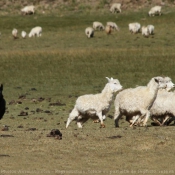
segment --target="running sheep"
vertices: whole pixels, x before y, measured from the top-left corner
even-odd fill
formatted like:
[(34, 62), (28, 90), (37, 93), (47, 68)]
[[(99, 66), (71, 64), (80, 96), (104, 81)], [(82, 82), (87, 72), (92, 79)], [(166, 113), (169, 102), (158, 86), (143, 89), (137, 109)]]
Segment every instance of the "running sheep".
[(88, 38), (90, 38), (94, 36), (94, 29), (92, 27), (88, 27), (85, 29), (85, 33)]
[(153, 7), (152, 7), (148, 13), (149, 16), (152, 16), (159, 15), (160, 17), (161, 13), (161, 6), (155, 6)]
[(121, 3), (116, 3), (112, 4), (111, 9), (110, 7), (110, 12), (113, 13), (121, 13)]
[(167, 83), (167, 87), (164, 91), (164, 89), (158, 91), (157, 97), (152, 106), (150, 110), (151, 114), (151, 120), (152, 120), (156, 123), (161, 126), (164, 125), (164, 124), (167, 120), (171, 118), (175, 118), (175, 92), (168, 92), (175, 87), (175, 85), (169, 77), (165, 77), (166, 85)]
[(95, 21), (94, 23), (93, 21), (93, 26), (94, 30), (104, 30), (105, 28), (103, 24), (101, 22)]
[(31, 5), (29, 6), (25, 6), (25, 7), (21, 9), (21, 13), (24, 15), (28, 15), (36, 13), (35, 12), (35, 6)]
[(101, 127), (105, 127), (103, 121), (105, 118), (109, 110), (115, 94), (116, 92), (121, 90), (123, 88), (122, 87), (118, 79), (115, 79), (106, 77), (108, 81), (101, 93), (97, 94), (92, 94), (80, 96), (76, 101), (74, 108), (69, 115), (68, 120), (67, 118), (66, 128), (68, 127), (72, 120), (77, 120), (77, 126), (80, 128), (82, 128), (82, 124), (86, 122), (89, 118), (97, 118), (99, 119), (101, 123)]
[(120, 118), (124, 115), (126, 116), (126, 120), (130, 119), (134, 116), (136, 116), (135, 119), (132, 124), (134, 124), (137, 119), (140, 118), (144, 118), (143, 122), (143, 126), (146, 126), (148, 120), (150, 116), (150, 109), (153, 103), (156, 98), (158, 91), (158, 89), (162, 88), (166, 88), (166, 84), (163, 78), (164, 77), (153, 77), (146, 86), (139, 86), (135, 88), (131, 88), (124, 90), (117, 95), (114, 103), (115, 107), (115, 112), (114, 116), (115, 124), (116, 127), (120, 127), (118, 123)]
[(35, 36), (40, 37), (42, 34), (42, 27), (36, 26), (38, 27), (34, 27), (33, 30), (32, 28), (29, 34), (29, 37), (34, 37)]
[[(162, 108), (163, 104), (164, 104), (164, 100), (162, 98), (166, 92), (170, 91), (171, 89), (175, 87), (175, 85), (172, 81), (170, 77), (164, 77), (164, 83), (166, 84), (166, 88), (164, 89), (159, 89), (158, 92), (157, 96), (150, 110), (151, 114), (150, 116), (151, 120), (152, 120), (159, 125), (163, 125), (164, 124), (166, 120), (170, 118), (169, 115), (166, 115), (165, 110), (165, 108)], [(130, 124), (135, 125), (140, 125), (143, 120), (144, 119), (139, 118), (139, 115), (135, 116), (131, 118), (127, 118), (127, 120)], [(163, 115), (161, 114), (164, 113)]]

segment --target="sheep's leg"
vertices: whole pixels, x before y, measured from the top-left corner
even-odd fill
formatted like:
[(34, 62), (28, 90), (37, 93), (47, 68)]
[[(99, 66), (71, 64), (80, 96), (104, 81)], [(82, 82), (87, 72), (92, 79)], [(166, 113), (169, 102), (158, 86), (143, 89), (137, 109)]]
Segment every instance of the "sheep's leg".
[(103, 119), (102, 112), (98, 112), (100, 113), (97, 113), (97, 115), (99, 118), (101, 125), (102, 128), (105, 128), (105, 126), (103, 122)]
[[(93, 121), (95, 123), (99, 123), (101, 121), (98, 119)], [(102, 117), (104, 121), (106, 118), (106, 116), (104, 115)]]
[(141, 116), (138, 115), (136, 116), (135, 117), (131, 124), (130, 125), (131, 128), (139, 118)]
[(79, 120), (77, 123), (78, 128), (82, 128), (82, 124)]
[(84, 118), (81, 116), (79, 116), (77, 120), (77, 124), (78, 128), (82, 128), (83, 127), (82, 124), (86, 122), (89, 118), (88, 117)]
[(80, 114), (77, 119), (77, 124), (78, 128), (82, 128), (82, 122), (80, 121), (82, 118), (82, 116)]
[(82, 128), (84, 123), (90, 118), (85, 117), (87, 118), (82, 118), (82, 119), (77, 121), (77, 124), (78, 128)]
[(68, 120), (67, 118), (66, 129), (68, 127), (72, 120), (74, 120), (77, 116), (78, 118), (79, 114), (78, 110), (74, 107), (74, 108), (69, 115)]
[(154, 122), (158, 124), (160, 127), (162, 125), (159, 120), (158, 120), (153, 117), (154, 118), (152, 118)]
[(145, 118), (143, 122), (143, 126), (146, 126), (147, 124), (147, 122), (150, 116), (150, 111), (146, 110), (148, 111), (142, 111), (141, 114), (142, 112), (142, 117), (145, 116)]
[(118, 114), (116, 111), (114, 115), (115, 127), (119, 127), (119, 123), (118, 125), (119, 120), (122, 116), (119, 111), (119, 113)]
[(170, 117), (167, 115), (163, 121), (162, 124), (163, 126), (164, 124)]

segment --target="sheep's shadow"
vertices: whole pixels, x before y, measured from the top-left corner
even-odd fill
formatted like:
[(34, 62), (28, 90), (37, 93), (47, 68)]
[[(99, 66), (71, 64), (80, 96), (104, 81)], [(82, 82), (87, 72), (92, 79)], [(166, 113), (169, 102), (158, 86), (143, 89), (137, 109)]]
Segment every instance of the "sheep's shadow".
[(4, 154), (0, 154), (0, 157), (10, 157), (10, 155)]
[(121, 135), (118, 135), (114, 136), (106, 137), (109, 139), (113, 139), (122, 138), (122, 136)]
[(13, 135), (3, 134), (1, 135), (0, 136), (1, 137), (15, 137)]

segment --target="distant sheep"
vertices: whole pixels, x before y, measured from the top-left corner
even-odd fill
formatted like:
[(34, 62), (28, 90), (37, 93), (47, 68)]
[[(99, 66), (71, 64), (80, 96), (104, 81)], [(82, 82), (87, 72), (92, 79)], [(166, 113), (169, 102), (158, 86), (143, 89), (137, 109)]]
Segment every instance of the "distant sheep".
[(148, 13), (149, 16), (152, 16), (159, 15), (160, 17), (161, 13), (161, 8), (163, 7), (159, 6), (155, 6), (153, 7), (152, 7)]
[(112, 79), (114, 78), (108, 79), (110, 78), (106, 77), (108, 81), (101, 93), (97, 94), (92, 94), (80, 96), (76, 101), (74, 108), (69, 115), (68, 120), (67, 118), (66, 128), (69, 126), (70, 122), (74, 120), (75, 119), (77, 120), (77, 124), (79, 128), (82, 128), (82, 124), (90, 118), (99, 118), (99, 119), (101, 123), (101, 127), (105, 127), (103, 120), (108, 112), (110, 108), (114, 96), (116, 92), (122, 89), (122, 87), (120, 83), (117, 79)]
[(18, 31), (15, 27), (12, 31), (12, 35), (14, 39), (17, 39), (18, 37)]
[(26, 38), (27, 34), (25, 31), (22, 31), (21, 34), (22, 38)]
[(95, 21), (94, 23), (93, 21), (93, 26), (94, 30), (104, 30), (105, 28), (103, 24), (101, 22)]
[(121, 13), (121, 4), (119, 3), (116, 3), (112, 4), (112, 5), (110, 9), (110, 12), (113, 13)]
[(40, 37), (42, 34), (42, 27), (36, 26), (38, 27), (34, 27), (33, 30), (32, 28), (29, 34), (29, 37), (34, 37), (35, 36)]
[(141, 27), (140, 23), (136, 22), (132, 23), (131, 23), (127, 26), (129, 26), (129, 30), (130, 32), (135, 34), (140, 32)]
[(21, 9), (21, 13), (24, 15), (28, 15), (36, 13), (35, 12), (35, 6), (31, 5), (32, 6), (25, 6), (25, 7)]
[(94, 36), (94, 29), (92, 27), (88, 27), (85, 29), (85, 33), (88, 38), (90, 38)]
[(120, 118), (124, 115), (128, 118), (132, 118), (133, 116), (137, 116), (133, 122), (132, 124), (134, 124), (137, 119), (140, 118), (144, 118), (143, 122), (143, 126), (146, 126), (148, 120), (150, 116), (150, 109), (157, 95), (158, 89), (162, 88), (166, 88), (166, 85), (164, 79), (161, 77), (155, 77), (151, 79), (147, 85), (148, 86), (139, 86), (135, 88), (132, 88), (126, 89), (121, 92), (117, 95), (114, 103), (115, 107), (115, 112), (114, 116), (115, 124), (116, 127), (120, 127), (118, 123)]
[(106, 25), (111, 26), (112, 29), (115, 30), (119, 31), (119, 28), (115, 22), (107, 22)]
[(107, 35), (111, 34), (112, 31), (112, 27), (108, 25), (105, 27), (105, 30), (106, 34), (109, 34)]
[(149, 31), (147, 27), (146, 26), (142, 26), (142, 30), (140, 31), (142, 31), (142, 35), (145, 37), (148, 37), (149, 35)]
[(3, 89), (3, 84), (1, 84), (0, 89), (0, 121), (3, 117), (6, 109), (6, 102), (4, 98), (2, 93)]
[(154, 34), (154, 28), (156, 28), (152, 25), (149, 25), (147, 26), (149, 34), (152, 35)]

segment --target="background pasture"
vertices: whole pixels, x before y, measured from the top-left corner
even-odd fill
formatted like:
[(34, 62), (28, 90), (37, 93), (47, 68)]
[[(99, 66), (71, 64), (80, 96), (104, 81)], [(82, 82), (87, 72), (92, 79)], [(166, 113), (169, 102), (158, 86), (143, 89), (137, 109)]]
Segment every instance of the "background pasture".
[[(3, 118), (0, 122), (1, 129), (5, 125), (9, 125), (9, 131), (1, 131), (0, 143), (0, 158), (2, 162), (0, 165), (0, 174), (45, 174), (118, 174), (126, 174), (130, 173), (137, 174), (173, 174), (175, 170), (174, 165), (169, 163), (174, 161), (174, 126), (164, 127), (152, 127), (149, 120), (148, 128), (140, 127), (130, 129), (124, 119), (120, 121), (120, 128), (114, 128), (114, 123), (112, 117), (114, 112), (113, 105), (109, 113), (109, 116), (105, 122), (106, 128), (101, 130), (98, 125), (89, 120), (85, 125), (83, 129), (77, 129), (76, 123), (72, 122), (69, 128), (65, 130), (65, 123), (70, 111), (73, 107), (77, 96), (90, 93), (97, 93), (101, 91), (107, 81), (105, 77), (113, 77), (119, 79), (124, 88), (133, 87), (137, 85), (146, 85), (153, 76), (163, 75), (171, 77), (174, 83), (175, 79), (175, 53), (174, 49), (175, 41), (174, 23), (175, 14), (173, 8), (162, 16), (157, 16), (151, 18), (147, 16), (147, 9), (135, 12), (125, 12), (116, 15), (105, 12), (100, 14), (94, 13), (72, 13), (61, 16), (54, 14), (38, 14), (31, 16), (13, 16), (7, 15), (2, 17), (0, 21), (0, 30), (2, 34), (0, 37), (0, 80), (4, 85), (4, 89), (3, 93), (7, 103), (7, 110)], [(104, 32), (96, 31), (94, 38), (88, 39), (85, 35), (84, 31), (86, 27), (91, 26), (93, 21), (100, 21), (104, 24), (108, 21), (115, 21), (121, 30), (118, 32), (114, 32), (108, 36)], [(139, 34), (133, 35), (128, 32), (128, 23), (138, 21), (143, 25), (153, 24), (155, 27), (155, 35), (148, 38), (144, 38)], [(43, 35), (39, 38), (30, 38), (22, 39), (20, 35), (18, 39), (14, 40), (11, 34), (12, 28), (17, 28), (20, 34), (23, 29), (29, 34), (30, 29), (38, 25), (43, 28)], [(54, 128), (59, 128), (63, 134), (63, 140), (58, 140), (45, 136)], [(21, 111), (25, 111), (29, 114), (25, 116), (19, 116)], [(60, 102), (57, 106), (50, 103)], [(39, 100), (42, 96), (43, 100)]]

